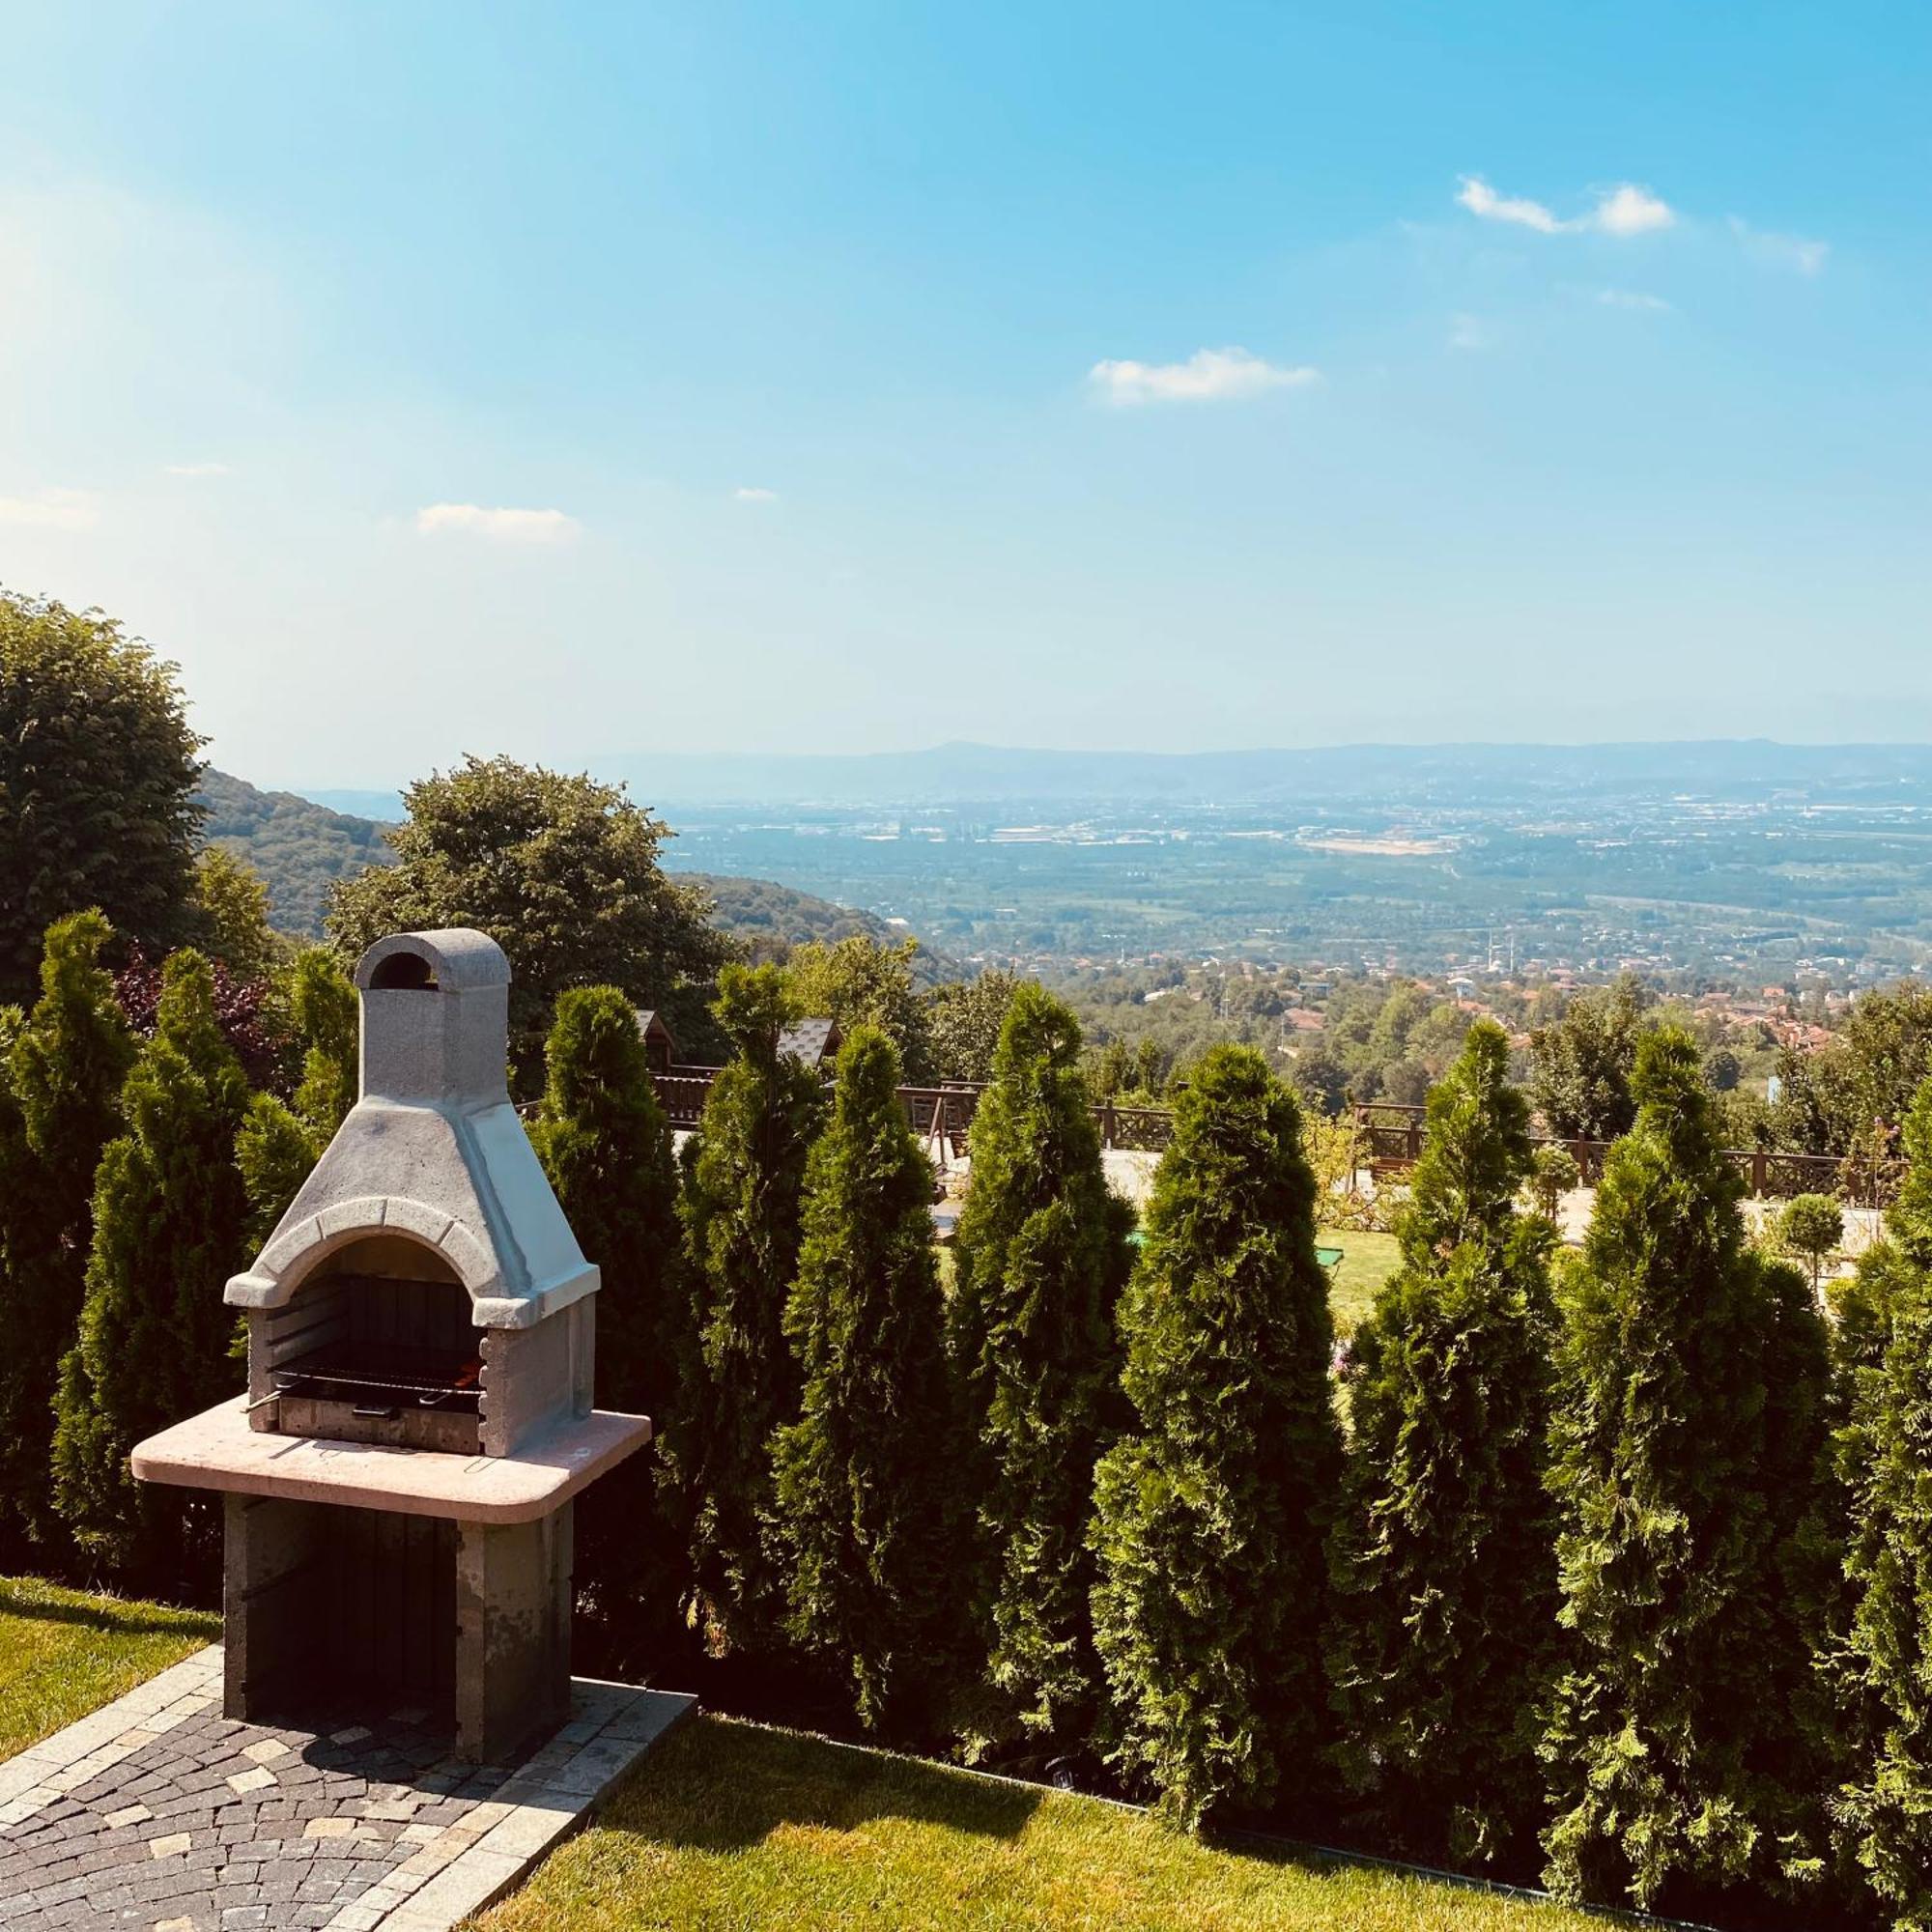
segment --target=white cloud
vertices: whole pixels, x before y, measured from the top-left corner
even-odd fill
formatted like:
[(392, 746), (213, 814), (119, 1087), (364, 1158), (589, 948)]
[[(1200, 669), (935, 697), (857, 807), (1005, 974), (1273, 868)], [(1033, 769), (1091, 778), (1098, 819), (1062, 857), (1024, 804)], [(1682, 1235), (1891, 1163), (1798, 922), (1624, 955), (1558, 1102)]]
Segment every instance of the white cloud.
[(1631, 184), (1623, 184), (1599, 197), (1597, 207), (1583, 224), (1615, 236), (1630, 236), (1669, 228), (1675, 224), (1676, 216), (1670, 207), (1644, 187)]
[(1600, 305), (1630, 311), (1661, 313), (1673, 311), (1673, 306), (1669, 301), (1651, 294), (1610, 287), (1598, 290), (1595, 298)]
[(529, 544), (555, 544), (572, 540), (582, 531), (578, 521), (555, 508), (534, 509), (479, 506), (474, 504), (439, 503), (418, 510), (415, 521), (418, 532), (427, 535), (454, 532), (471, 533), (497, 540)]
[(734, 499), (741, 502), (753, 503), (766, 503), (778, 500), (778, 492), (762, 486), (738, 486), (733, 493)]
[(1219, 350), (1201, 349), (1184, 362), (1155, 365), (1129, 359), (1105, 359), (1093, 366), (1088, 379), (1111, 405), (1131, 406), (1154, 402), (1230, 400), (1255, 396), (1276, 388), (1304, 385), (1319, 381), (1319, 372), (1310, 367), (1275, 365), (1237, 346)]
[(1735, 215), (1729, 218), (1730, 229), (1747, 254), (1756, 261), (1809, 276), (1815, 275), (1823, 269), (1830, 251), (1830, 244), (1822, 241), (1757, 229)]
[(191, 462), (163, 466), (164, 474), (180, 478), (209, 478), (224, 476), (231, 473), (229, 465), (218, 462)]
[(1464, 176), (1456, 198), (1462, 206), (1480, 218), (1521, 225), (1546, 234), (1559, 233), (1570, 224), (1560, 221), (1549, 209), (1531, 199), (1501, 196), (1479, 176)]
[(27, 497), (0, 497), (0, 525), (52, 529), (78, 530), (92, 528), (98, 522), (100, 500), (96, 493), (65, 488), (48, 488)]
[(1530, 198), (1501, 195), (1480, 176), (1463, 176), (1455, 200), (1478, 218), (1522, 226), (1546, 235), (1595, 231), (1623, 238), (1670, 227), (1677, 221), (1674, 210), (1645, 187), (1626, 183), (1599, 192), (1594, 208), (1586, 214), (1567, 219), (1559, 217), (1546, 205)]

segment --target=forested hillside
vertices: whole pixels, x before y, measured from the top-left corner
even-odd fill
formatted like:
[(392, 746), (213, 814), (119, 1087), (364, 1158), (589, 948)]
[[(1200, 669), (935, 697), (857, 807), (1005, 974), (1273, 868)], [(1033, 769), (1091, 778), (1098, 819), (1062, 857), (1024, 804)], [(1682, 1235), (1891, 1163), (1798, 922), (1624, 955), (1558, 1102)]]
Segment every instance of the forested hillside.
[[(205, 837), (249, 866), (269, 887), (272, 923), (281, 930), (301, 937), (319, 937), (329, 886), (372, 864), (388, 864), (391, 857), (381, 821), (340, 812), (293, 793), (266, 791), (211, 766), (204, 772), (198, 795), (209, 809)], [(742, 940), (757, 960), (780, 960), (795, 946), (813, 940), (829, 944), (859, 932), (886, 944), (906, 936), (879, 917), (765, 880), (682, 871), (678, 878), (700, 887), (717, 902), (715, 923)], [(956, 963), (923, 947), (918, 965), (922, 982), (959, 977)]]
[(292, 793), (266, 791), (210, 766), (203, 772), (198, 796), (208, 807), (205, 838), (246, 864), (263, 879), (269, 889), (271, 920), (278, 929), (298, 936), (318, 937), (328, 890), (336, 879), (355, 874), (369, 865), (388, 863), (389, 852), (379, 822), (334, 811)]

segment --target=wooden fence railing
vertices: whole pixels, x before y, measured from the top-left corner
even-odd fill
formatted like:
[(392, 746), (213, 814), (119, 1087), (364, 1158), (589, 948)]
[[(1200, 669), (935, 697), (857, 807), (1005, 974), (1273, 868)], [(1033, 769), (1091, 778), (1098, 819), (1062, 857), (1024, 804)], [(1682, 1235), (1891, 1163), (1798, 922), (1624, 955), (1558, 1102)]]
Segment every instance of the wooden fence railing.
[[(1895, 1158), (1869, 1159), (1753, 1149), (1723, 1150), (1723, 1156), (1745, 1176), (1751, 1198), (1786, 1199), (1808, 1192), (1839, 1197), (1856, 1206), (1884, 1207), (1892, 1202), (1906, 1164)], [(1397, 1176), (1412, 1168), (1422, 1152), (1426, 1109), (1395, 1102), (1358, 1102), (1351, 1110), (1359, 1152), (1358, 1164), (1380, 1176)], [(1534, 1145), (1564, 1147), (1576, 1161), (1584, 1186), (1597, 1184), (1610, 1143), (1535, 1134)]]
[[(950, 1082), (935, 1086), (900, 1086), (898, 1093), (913, 1130), (924, 1142), (939, 1138), (950, 1160), (962, 1153), (984, 1083)], [(1130, 1107), (1105, 1102), (1092, 1108), (1105, 1148), (1155, 1151), (1164, 1150), (1172, 1136), (1172, 1114), (1163, 1108)], [(707, 1096), (720, 1067), (682, 1065), (652, 1074), (658, 1097), (674, 1128), (688, 1130), (697, 1127)]]

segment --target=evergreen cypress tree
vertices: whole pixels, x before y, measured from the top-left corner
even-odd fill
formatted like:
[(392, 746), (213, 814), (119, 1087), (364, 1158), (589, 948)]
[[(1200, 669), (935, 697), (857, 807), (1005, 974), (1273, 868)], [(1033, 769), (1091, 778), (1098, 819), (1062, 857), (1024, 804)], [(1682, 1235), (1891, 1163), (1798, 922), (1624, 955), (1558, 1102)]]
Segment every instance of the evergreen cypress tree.
[(1341, 1759), (1354, 1788), (1370, 1792), (1381, 1834), (1412, 1853), (1492, 1862), (1536, 1823), (1542, 1805), (1538, 1707), (1552, 1675), (1557, 1605), (1551, 1513), (1544, 1486), (1555, 1322), (1548, 1265), (1556, 1232), (1545, 1217), (1519, 1214), (1515, 1197), (1532, 1171), (1527, 1100), (1508, 1083), (1508, 1038), (1498, 1025), (1479, 1021), (1428, 1103), (1427, 1143), (1397, 1228), (1403, 1261), (1353, 1339), (1350, 1449), (1342, 1507), (1330, 1544), (1337, 1605), (1329, 1657), (1346, 1741)]
[(949, 1313), (949, 1345), (966, 1391), (969, 1425), (978, 1437), (982, 1620), (995, 1708), (985, 1715), (988, 1738), (1012, 1720), (1037, 1737), (1073, 1741), (1091, 1717), (1099, 1682), (1092, 1636), (1093, 1554), (1088, 1542), (1094, 1465), (1122, 1416), (1114, 1309), (1130, 1264), (1131, 1211), (1105, 1187), (1099, 1142), (1079, 1066), (1080, 1030), (1068, 1009), (1030, 981), (1014, 992), (970, 1135), (972, 1183), (958, 1230), (956, 1280)]
[(944, 1315), (930, 1220), (932, 1170), (908, 1125), (900, 1101), (898, 1055), (882, 1030), (855, 1028), (839, 1053), (834, 1114), (808, 1162), (801, 1263), (784, 1321), (804, 1370), (802, 1414), (777, 1435), (775, 1530), (789, 1562), (789, 1633), (801, 1648), (835, 1662), (851, 1679), (865, 1725), (914, 1739), (930, 1736), (942, 1694), (958, 1664), (959, 1451), (943, 1335)]
[(206, 1506), (140, 1488), (127, 1471), (127, 1453), (147, 1433), (197, 1412), (233, 1389), (239, 1377), (228, 1350), (235, 1321), (221, 1295), (226, 1278), (243, 1264), (246, 1201), (233, 1151), (247, 1099), (246, 1080), (215, 1019), (213, 975), (201, 954), (182, 950), (166, 962), (156, 1031), (128, 1072), (120, 1100), (126, 1129), (102, 1153), (94, 1193), (92, 1248), (77, 1341), (61, 1362), (54, 1444), (55, 1503), (85, 1551), (144, 1586), (173, 1590), (206, 1583)]
[(301, 1074), (290, 1103), (270, 1093), (254, 1095), (238, 1139), (237, 1156), (250, 1207), (248, 1239), (257, 1246), (266, 1241), (355, 1101), (358, 1088), (358, 1009), (355, 987), (331, 953), (319, 946), (298, 953), (288, 973), (285, 995), (289, 1031), (301, 1055)]
[(783, 1579), (763, 1526), (771, 1506), (770, 1443), (774, 1431), (797, 1418), (801, 1390), (800, 1365), (784, 1334), (784, 1310), (800, 1254), (802, 1196), (807, 1156), (825, 1111), (818, 1070), (779, 1050), (779, 1036), (794, 1016), (780, 970), (732, 966), (722, 971), (716, 1015), (735, 1053), (712, 1085), (680, 1205), (691, 1281), (695, 1355), (682, 1378), (668, 1482), (685, 1492), (691, 1515), (692, 1622), (714, 1651), (755, 1650), (775, 1642), (783, 1617)]
[(1340, 1472), (1341, 1446), (1328, 1382), (1332, 1337), (1325, 1274), (1315, 1256), (1315, 1181), (1301, 1149), (1299, 1107), (1254, 1048), (1221, 1045), (1205, 1055), (1181, 1095), (1147, 1218), (1149, 1241), (1122, 1306), (1126, 1388), (1139, 1425), (1104, 1455), (1096, 1474), (1094, 1627), (1120, 1732), (1115, 1760), (1152, 1778), (1168, 1814), (1195, 1829), (1219, 1805), (1258, 1808), (1307, 1792), (1329, 1729), (1319, 1639), (1327, 1582), (1322, 1540)]
[(1609, 1154), (1580, 1263), (1564, 1277), (1549, 1484), (1561, 1518), (1556, 1551), (1570, 1662), (1556, 1688), (1544, 1747), (1556, 1815), (1546, 1835), (1548, 1883), (1563, 1895), (1657, 1904), (1668, 1887), (1707, 1889), (1802, 1876), (1816, 1857), (1808, 1799), (1819, 1774), (1809, 1711), (1809, 1594), (1789, 1584), (1813, 1573), (1830, 1367), (1824, 1322), (1802, 1277), (1747, 1248), (1739, 1207), (1743, 1181), (1722, 1157), (1694, 1042), (1667, 1028), (1640, 1042), (1634, 1079), (1635, 1125)]
[[(11, 1320), (33, 1297), (30, 1273), (40, 1249), (41, 1234), (35, 1208), (34, 1165), (14, 1086), (13, 1050), (26, 1018), (19, 1007), (0, 1005), (0, 1320)], [(11, 1431), (0, 1446), (0, 1472), (7, 1486), (0, 1497), (0, 1573), (23, 1567), (31, 1538), (27, 1520), (36, 1500), (30, 1471), (5, 1465), (15, 1462), (17, 1437)], [(47, 1485), (45, 1461), (42, 1462), (38, 1495), (44, 1496)], [(10, 1388), (3, 1391), (10, 1410), (17, 1406)], [(12, 1380), (0, 1372), (0, 1382)]]
[(44, 1539), (56, 1526), (48, 1499), (53, 1423), (50, 1399), (61, 1358), (73, 1342), (84, 1297), (94, 1179), (103, 1146), (119, 1130), (118, 1095), (135, 1051), (107, 973), (97, 961), (112, 931), (99, 913), (91, 911), (57, 920), (47, 930), (41, 971), (42, 996), (29, 1016), (16, 1016), (0, 1079), (8, 1091), (10, 1122), (0, 1123), (0, 1214), (5, 1220), (5, 1260), (0, 1269), (0, 1329), (8, 1344), (0, 1355), (0, 1520), (10, 1535)]
[[(601, 1406), (652, 1416), (660, 1429), (674, 1396), (683, 1321), (690, 1307), (682, 1279), (676, 1171), (669, 1126), (657, 1101), (635, 1007), (617, 988), (606, 986), (565, 991), (546, 1046), (546, 1092), (529, 1136), (582, 1248), (602, 1271), (597, 1305), (597, 1389)], [(577, 1520), (578, 1578), (590, 1609), (613, 1643), (648, 1642), (670, 1623), (683, 1559), (655, 1489), (653, 1462), (639, 1457), (606, 1478), (580, 1502)]]
[(1852, 1761), (1836, 1808), (1843, 1837), (1869, 1889), (1900, 1932), (1925, 1932), (1932, 1921), (1932, 1081), (1921, 1089), (1903, 1126), (1910, 1174), (1886, 1222), (1886, 1240), (1867, 1251), (1840, 1312), (1839, 1334), (1849, 1410), (1836, 1451), (1849, 1511), (1845, 1629), (1825, 1658)]

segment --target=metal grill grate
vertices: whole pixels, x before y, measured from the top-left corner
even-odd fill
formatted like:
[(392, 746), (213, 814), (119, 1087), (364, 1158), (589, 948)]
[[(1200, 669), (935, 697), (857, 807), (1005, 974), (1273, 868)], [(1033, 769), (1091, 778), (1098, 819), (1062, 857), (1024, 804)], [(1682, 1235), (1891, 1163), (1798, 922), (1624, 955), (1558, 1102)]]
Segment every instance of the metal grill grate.
[(423, 1408), (477, 1414), (480, 1407), (482, 1361), (473, 1353), (351, 1342), (321, 1350), (272, 1371), (274, 1394), (346, 1403), (360, 1407), (391, 1408), (408, 1398)]

